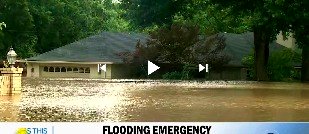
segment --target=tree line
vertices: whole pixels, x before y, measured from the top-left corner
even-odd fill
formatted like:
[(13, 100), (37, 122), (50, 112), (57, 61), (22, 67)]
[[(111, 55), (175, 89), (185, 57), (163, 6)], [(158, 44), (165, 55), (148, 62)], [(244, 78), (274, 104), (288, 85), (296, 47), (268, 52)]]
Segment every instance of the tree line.
[(8, 50), (10, 46), (14, 47), (18, 55), (22, 58), (30, 57), (39, 53), (43, 53), (88, 36), (93, 35), (101, 31), (126, 31), (129, 27), (129, 22), (121, 18), (121, 13), (124, 11), (110, 0), (99, 1), (99, 0), (92, 1), (78, 0), (70, 1), (72, 0), (0, 0), (0, 20), (6, 24), (6, 26), (0, 33), (0, 45), (1, 59), (5, 58), (5, 54)]
[(170, 25), (175, 22), (179, 21), (193, 23), (199, 25), (200, 28), (203, 29), (205, 34), (212, 34), (221, 32), (242, 33), (240, 32), (250, 31), (254, 33), (254, 53), (255, 79), (259, 81), (268, 81), (269, 77), (267, 71), (267, 67), (269, 59), (269, 44), (276, 39), (276, 35), (281, 31), (286, 37), (293, 32), (293, 35), (299, 48), (302, 49), (302, 60), (301, 81), (309, 81), (309, 35), (308, 31), (309, 21), (309, 1), (297, 0), (228, 0), (184, 0), (180, 1), (174, 0), (160, 0), (156, 1), (148, 0), (122, 0), (122, 5), (128, 9), (127, 15), (129, 18), (133, 18), (133, 22), (140, 28), (144, 28), (150, 26), (159, 26)]
[(303, 81), (309, 81), (309, 35), (308, 31), (309, 23), (309, 2), (302, 0), (231, 0), (227, 1), (223, 0), (122, 0), (115, 1), (109, 0), (95, 0), (91, 1), (77, 0), (73, 1), (67, 0), (0, 0), (0, 21), (5, 23), (7, 27), (1, 26), (0, 35), (0, 58), (5, 59), (5, 54), (8, 50), (10, 46), (13, 46), (18, 54), (23, 58), (29, 57), (39, 53), (43, 53), (102, 31), (122, 31), (153, 32), (158, 31), (163, 28), (170, 27), (176, 23), (195, 25), (199, 28), (202, 34), (211, 35), (222, 32), (235, 33), (240, 33), (250, 31), (254, 33), (254, 60), (256, 76), (256, 80), (263, 81), (269, 80), (267, 73), (267, 67), (269, 56), (269, 43), (275, 40), (277, 34), (281, 31), (287, 36), (292, 33), (297, 42), (298, 47), (302, 50), (302, 69), (301, 76)]

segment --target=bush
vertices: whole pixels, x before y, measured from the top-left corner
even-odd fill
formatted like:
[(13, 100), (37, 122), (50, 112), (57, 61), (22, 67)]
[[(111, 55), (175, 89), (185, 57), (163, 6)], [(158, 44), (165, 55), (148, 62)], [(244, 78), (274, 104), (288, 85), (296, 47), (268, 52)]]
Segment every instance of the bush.
[(162, 76), (164, 80), (165, 79), (174, 79), (172, 80), (182, 79), (182, 72), (173, 71), (175, 72), (170, 72), (166, 73)]
[(193, 77), (193, 71), (197, 69), (196, 68), (195, 65), (190, 64), (186, 64), (183, 66), (182, 75), (182, 79), (192, 79)]
[[(299, 80), (300, 78), (300, 72), (294, 68), (295, 63), (300, 63), (301, 61), (301, 55), (288, 48), (286, 48), (279, 51), (276, 51), (271, 54), (269, 58), (268, 65), (267, 69), (270, 80), (275, 81), (295, 80)], [(242, 60), (242, 64), (248, 67), (249, 71), (249, 79), (252, 80), (255, 78), (255, 73), (254, 58), (253, 54), (249, 54), (251, 55), (245, 56)]]
[(269, 59), (268, 66), (268, 73), (271, 80), (276, 81), (281, 81), (291, 79), (299, 79), (300, 77), (299, 75), (298, 77), (297, 71), (294, 67), (295, 63), (301, 63), (301, 55), (296, 53), (290, 49), (282, 49), (284, 50), (274, 52), (270, 57)]
[(177, 71), (165, 73), (162, 77), (164, 78), (162, 79), (174, 79), (174, 80), (176, 79), (181, 80), (179, 79), (184, 80), (192, 79), (193, 77), (193, 71), (197, 68), (193, 65), (189, 64), (185, 64), (183, 67), (183, 70), (181, 72)]
[(250, 55), (243, 57), (242, 62), (243, 65), (247, 67), (248, 67), (248, 74), (249, 72), (248, 77), (249, 80), (254, 80), (255, 76), (255, 70), (254, 61), (254, 57), (252, 53), (253, 53), (253, 51)]

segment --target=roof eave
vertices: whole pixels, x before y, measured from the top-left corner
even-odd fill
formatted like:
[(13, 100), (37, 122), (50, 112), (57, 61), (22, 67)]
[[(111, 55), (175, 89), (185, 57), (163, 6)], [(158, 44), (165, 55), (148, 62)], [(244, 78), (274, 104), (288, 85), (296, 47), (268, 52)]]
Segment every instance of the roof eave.
[(94, 62), (90, 62), (76, 61), (39, 61), (29, 60), (31, 61), (27, 60), (19, 60), (16, 62), (29, 63), (37, 63), (52, 64), (58, 63), (67, 64), (118, 64), (114, 62), (97, 62), (99, 61)]

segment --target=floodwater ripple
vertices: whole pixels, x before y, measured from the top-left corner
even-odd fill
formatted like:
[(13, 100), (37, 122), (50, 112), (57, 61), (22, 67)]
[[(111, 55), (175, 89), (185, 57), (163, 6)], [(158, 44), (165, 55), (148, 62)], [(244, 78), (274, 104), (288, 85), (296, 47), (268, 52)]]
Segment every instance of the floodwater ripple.
[(23, 91), (21, 95), (9, 96), (0, 96), (0, 121), (46, 121), (50, 122), (59, 121), (84, 121), (99, 122), (110, 121), (114, 122), (119, 121), (309, 121), (309, 84), (294, 83), (254, 82), (232, 81), (174, 81), (152, 80), (103, 80), (81, 79), (43, 79), (23, 78)]

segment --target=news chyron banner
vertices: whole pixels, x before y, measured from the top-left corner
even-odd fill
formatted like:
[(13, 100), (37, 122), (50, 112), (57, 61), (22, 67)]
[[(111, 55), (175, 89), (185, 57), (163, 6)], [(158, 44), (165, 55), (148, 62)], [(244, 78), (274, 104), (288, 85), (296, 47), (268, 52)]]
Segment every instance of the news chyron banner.
[(151, 122), (147, 123), (145, 122), (111, 123), (65, 123), (61, 122), (57, 123), (54, 122), (50, 123), (0, 123), (0, 134), (309, 134), (309, 123), (295, 123), (297, 122), (289, 123), (279, 123), (271, 122), (267, 123), (257, 122), (222, 122), (218, 123), (188, 122), (185, 123), (181, 122), (176, 123), (168, 122), (153, 123)]

